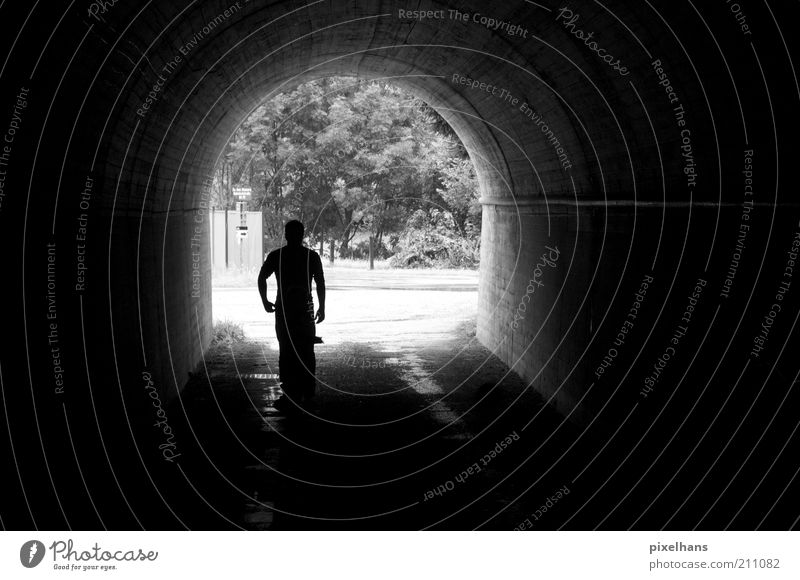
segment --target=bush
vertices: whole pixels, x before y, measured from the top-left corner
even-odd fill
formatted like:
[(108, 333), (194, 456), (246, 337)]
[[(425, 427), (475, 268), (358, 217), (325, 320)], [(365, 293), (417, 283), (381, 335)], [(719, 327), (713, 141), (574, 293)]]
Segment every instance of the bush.
[[(369, 239), (363, 239), (350, 245), (350, 258), (358, 260), (368, 260), (369, 256)], [(390, 254), (384, 243), (375, 241), (373, 249), (375, 260), (380, 260), (388, 258)]]
[(397, 268), (477, 268), (479, 261), (479, 243), (477, 234), (470, 228), (463, 235), (457, 228), (450, 213), (433, 209), (429, 214), (423, 210), (417, 210), (408, 221), (406, 229), (398, 240), (395, 253), (390, 260), (390, 266)]
[(211, 346), (217, 346), (221, 345), (228, 346), (238, 343), (244, 342), (246, 338), (245, 334), (240, 324), (227, 320), (215, 322), (212, 332), (212, 337)]

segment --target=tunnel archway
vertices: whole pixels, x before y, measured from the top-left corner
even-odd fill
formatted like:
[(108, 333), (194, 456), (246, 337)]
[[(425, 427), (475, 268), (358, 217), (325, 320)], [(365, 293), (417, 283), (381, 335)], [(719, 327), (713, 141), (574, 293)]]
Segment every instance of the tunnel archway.
[[(443, 27), (438, 20), (393, 18), (387, 28), (377, 26), (377, 15), (361, 16), (357, 10), (321, 15), (314, 4), (291, 11), (261, 9), (245, 18), (247, 7), (235, 10), (220, 4), (212, 25), (201, 23), (211, 11), (184, 13), (173, 26), (165, 16), (160, 29), (175, 38), (194, 38), (186, 32), (194, 29), (213, 34), (217, 40), (192, 48), (159, 42), (145, 54), (149, 70), (126, 80), (124, 98), (105, 133), (110, 142), (102, 165), (121, 168), (119, 183), (135, 183), (128, 196), (148, 212), (168, 217), (156, 219), (155, 230), (163, 233), (164, 263), (187, 262), (177, 255), (195, 233), (197, 210), (204, 210), (203, 183), (233, 127), (265, 97), (313, 78), (333, 74), (356, 74), (364, 78), (391, 76), (439, 110), (471, 152), (480, 178), (485, 205), (484, 274), (482, 280), (480, 338), (509, 363), (520, 361), (519, 370), (531, 376), (548, 362), (545, 356), (532, 357), (523, 346), (537, 333), (533, 330), (515, 347), (506, 335), (514, 322), (512, 311), (526, 293), (511, 288), (523, 262), (533, 260), (533, 249), (521, 247), (520, 239), (533, 240), (520, 227), (538, 229), (542, 248), (553, 235), (549, 204), (572, 203), (572, 199), (602, 199), (602, 159), (587, 145), (592, 139), (603, 144), (603, 154), (617, 163), (628, 145), (623, 131), (613, 140), (614, 115), (609, 99), (587, 75), (582, 87), (571, 87), (570, 96), (578, 102), (586, 98), (612, 113), (596, 120), (602, 137), (592, 136), (557, 86), (538, 73), (540, 69), (557, 78), (557, 68), (569, 70), (576, 62), (552, 49), (545, 66), (509, 53), (505, 40), (478, 23), (470, 22), (465, 30), (482, 33), (489, 44), (479, 49), (455, 46), (465, 31), (460, 26)], [(144, 341), (162, 366), (157, 372), (165, 389), (179, 389), (188, 370), (194, 367), (208, 331), (207, 305), (202, 299), (183, 304), (179, 311), (166, 307), (163, 319), (146, 321), (159, 308), (141, 305), (142, 326), (159, 334)], [(173, 279), (156, 281), (166, 305), (172, 292), (198, 291), (197, 261), (194, 265), (193, 285)], [(561, 388), (555, 372), (546, 381), (563, 409), (569, 410), (577, 399)], [(446, 53), (452, 75), (443, 75), (426, 61)], [(201, 247), (201, 294), (208, 294), (207, 270)], [(129, 146), (122, 151), (118, 134), (128, 131), (131, 136)], [(145, 280), (152, 269), (140, 263), (138, 280)], [(618, 191), (631, 190), (633, 181), (623, 174), (616, 179), (630, 182)], [(539, 341), (542, 354), (556, 345), (544, 345), (546, 331)], [(563, 321), (571, 321), (574, 313), (562, 310)], [(196, 340), (192, 321), (199, 325), (201, 340)], [(354, 33), (374, 26), (375, 34)], [(396, 37), (411, 32), (398, 47)], [(527, 15), (516, 12), (513, 17), (524, 22)], [(248, 23), (243, 36), (238, 21)], [(171, 354), (167, 360), (158, 355), (166, 350)], [(314, 34), (298, 33), (312, 26)], [(171, 103), (159, 95), (174, 95)], [(567, 356), (564, 369), (573, 366)]]
[[(240, 2), (216, 1), (161, 5), (149, 2), (61, 4), (57, 7), (1, 7), (20, 30), (4, 40), (8, 56), (0, 71), (9, 120), (2, 156), (5, 166), (0, 214), (12, 278), (6, 289), (15, 307), (7, 316), (8, 328), (22, 338), (3, 353), (3, 374), (31, 387), (19, 397), (25, 412), (10, 420), (17, 437), (37, 442), (45, 459), (50, 445), (69, 450), (60, 433), (41, 435), (37, 408), (47, 401), (45, 416), (62, 421), (67, 409), (80, 409), (103, 433), (114, 433), (122, 456), (143, 458), (135, 435), (150, 430), (151, 403), (175, 400), (201, 359), (211, 334), (211, 271), (208, 257), (207, 184), (218, 156), (237, 124), (270, 95), (324, 75), (390, 78), (438, 110), (469, 150), (480, 179), (483, 209), (478, 339), (573, 423), (591, 426), (597, 417), (631, 417), (638, 407), (657, 421), (663, 407), (647, 406), (656, 396), (687, 412), (700, 400), (678, 386), (704, 384), (719, 403), (740, 375), (721, 361), (745, 357), (771, 377), (784, 352), (773, 351), (766, 367), (756, 323), (772, 312), (768, 307), (786, 267), (797, 223), (797, 206), (785, 189), (791, 150), (781, 146), (796, 127), (797, 81), (773, 8), (747, 11), (747, 25), (724, 4), (699, 10), (691, 2), (664, 13), (649, 3), (611, 7), (583, 1), (567, 8), (529, 1), (488, 7), (478, 1), (428, 1), (412, 8), (385, 1)], [(109, 461), (103, 475), (116, 480), (137, 466), (114, 464), (103, 437), (89, 432), (87, 449)], [(47, 462), (13, 456), (35, 480), (54, 482)], [(786, 345), (794, 329), (787, 314), (779, 335)], [(29, 30), (34, 21), (51, 32), (44, 42)], [(746, 268), (738, 268), (744, 247), (754, 248)], [(48, 492), (54, 512), (64, 512), (55, 494)], [(695, 364), (702, 349), (713, 365)], [(668, 389), (663, 380), (667, 367), (674, 375)]]

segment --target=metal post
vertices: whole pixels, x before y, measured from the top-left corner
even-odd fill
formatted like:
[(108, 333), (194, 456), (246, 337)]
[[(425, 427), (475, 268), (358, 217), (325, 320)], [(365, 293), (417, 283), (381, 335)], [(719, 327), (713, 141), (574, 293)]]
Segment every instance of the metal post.
[[(239, 252), (239, 268), (240, 272), (243, 271), (244, 266), (243, 249), (244, 243), (245, 243), (241, 233), (239, 233), (237, 237), (238, 237)], [(240, 220), (240, 226), (246, 226), (245, 202), (241, 201), (243, 202), (239, 202)]]
[(224, 229), (225, 251), (225, 270), (227, 271), (229, 267), (228, 231), (228, 210), (226, 207), (225, 212)]

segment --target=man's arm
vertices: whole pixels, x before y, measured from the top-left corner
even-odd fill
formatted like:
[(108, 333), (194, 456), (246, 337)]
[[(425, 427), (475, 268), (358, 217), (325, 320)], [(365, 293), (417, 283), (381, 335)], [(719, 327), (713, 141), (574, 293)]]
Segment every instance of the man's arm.
[(267, 278), (274, 273), (274, 268), (270, 261), (270, 256), (268, 256), (260, 270), (257, 281), (259, 293), (266, 312), (271, 313), (275, 311), (275, 305), (267, 299)]
[(316, 316), (316, 322), (321, 323), (325, 318), (325, 306), (326, 290), (321, 258), (316, 253), (315, 266), (313, 276), (315, 283), (319, 306)]

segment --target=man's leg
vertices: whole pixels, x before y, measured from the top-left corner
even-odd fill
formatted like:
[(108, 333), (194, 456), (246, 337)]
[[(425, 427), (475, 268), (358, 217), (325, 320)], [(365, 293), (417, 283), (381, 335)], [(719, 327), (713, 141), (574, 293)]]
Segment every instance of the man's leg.
[(316, 362), (314, 350), (315, 325), (313, 315), (313, 302), (310, 309), (307, 302), (298, 302), (291, 308), (284, 310), (280, 318), (282, 342), (280, 351), (281, 371), (281, 380), (290, 387), (289, 396), (296, 401), (313, 397), (316, 389)]
[(302, 383), (303, 389), (303, 396), (307, 399), (314, 397), (316, 390), (316, 359), (314, 349), (313, 335), (309, 341), (307, 336), (303, 346), (302, 356), (303, 370), (303, 379)]
[(294, 356), (295, 372), (294, 377), (297, 388), (297, 394), (306, 399), (310, 399), (315, 395), (316, 387), (316, 360), (314, 349), (315, 326), (313, 319), (306, 313), (300, 313), (297, 317), (289, 320), (289, 333), (291, 337), (291, 351)]
[(282, 390), (289, 399), (298, 400), (300, 393), (298, 387), (297, 358), (285, 316), (281, 313), (276, 312), (276, 334), (279, 344), (279, 376)]

